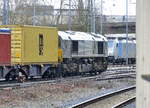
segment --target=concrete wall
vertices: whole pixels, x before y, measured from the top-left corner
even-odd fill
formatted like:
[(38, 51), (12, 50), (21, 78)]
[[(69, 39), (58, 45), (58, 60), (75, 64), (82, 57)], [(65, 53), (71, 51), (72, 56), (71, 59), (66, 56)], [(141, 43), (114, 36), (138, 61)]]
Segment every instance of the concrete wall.
[(150, 81), (148, 81), (150, 73), (150, 0), (137, 0), (137, 30), (136, 28), (137, 36), (137, 102), (136, 104), (137, 108), (150, 108)]

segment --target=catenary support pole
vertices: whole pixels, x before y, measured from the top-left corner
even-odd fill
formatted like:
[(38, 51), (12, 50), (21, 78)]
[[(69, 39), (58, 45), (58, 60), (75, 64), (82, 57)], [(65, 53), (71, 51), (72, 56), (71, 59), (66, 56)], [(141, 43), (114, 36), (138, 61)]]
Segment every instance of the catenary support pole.
[(126, 65), (128, 65), (128, 0), (126, 0)]

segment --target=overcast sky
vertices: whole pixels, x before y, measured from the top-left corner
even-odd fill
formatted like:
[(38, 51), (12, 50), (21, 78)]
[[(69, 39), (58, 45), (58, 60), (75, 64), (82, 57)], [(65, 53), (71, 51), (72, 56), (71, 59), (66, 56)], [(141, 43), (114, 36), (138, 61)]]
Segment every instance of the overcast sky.
[[(126, 13), (126, 0), (103, 0), (103, 14), (108, 15), (125, 15)], [(136, 0), (128, 0), (128, 5), (129, 3), (128, 8), (128, 14), (131, 15), (135, 15), (136, 13)], [(60, 2), (60, 0), (53, 0), (51, 1), (55, 8), (59, 8)], [(96, 4), (99, 9), (100, 9), (100, 6), (101, 0), (96, 0)], [(67, 4), (69, 0), (66, 0), (66, 2)]]
[[(103, 7), (104, 14), (111, 15), (125, 15), (126, 13), (126, 0), (105, 0), (104, 3), (104, 9)], [(136, 7), (135, 0), (128, 0), (128, 14), (131, 15), (135, 15), (136, 13)]]

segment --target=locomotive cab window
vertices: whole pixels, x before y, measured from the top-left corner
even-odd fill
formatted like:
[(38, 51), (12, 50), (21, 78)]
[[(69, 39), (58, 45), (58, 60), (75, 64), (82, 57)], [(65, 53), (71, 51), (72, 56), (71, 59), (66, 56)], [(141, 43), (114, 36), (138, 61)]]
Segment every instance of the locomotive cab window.
[(39, 55), (42, 56), (44, 55), (44, 41), (43, 34), (39, 34)]
[(104, 46), (104, 43), (102, 42), (98, 42), (98, 54), (103, 54), (104, 52), (104, 48), (103, 50)]
[(58, 47), (61, 48), (61, 38), (59, 36), (58, 40), (59, 42), (58, 43)]
[(77, 54), (78, 52), (78, 41), (72, 41), (72, 53), (73, 53)]

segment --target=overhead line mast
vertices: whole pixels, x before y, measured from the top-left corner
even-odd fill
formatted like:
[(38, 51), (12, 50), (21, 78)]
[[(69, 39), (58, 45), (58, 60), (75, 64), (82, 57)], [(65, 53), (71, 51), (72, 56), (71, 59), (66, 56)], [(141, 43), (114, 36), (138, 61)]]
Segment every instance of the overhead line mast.
[(87, 27), (88, 30), (86, 31), (91, 32), (95, 33), (96, 32), (95, 27), (95, 0), (88, 0), (88, 14), (87, 12), (88, 18), (88, 29)]
[(9, 24), (9, 0), (3, 0), (3, 17), (2, 24), (5, 25)]

